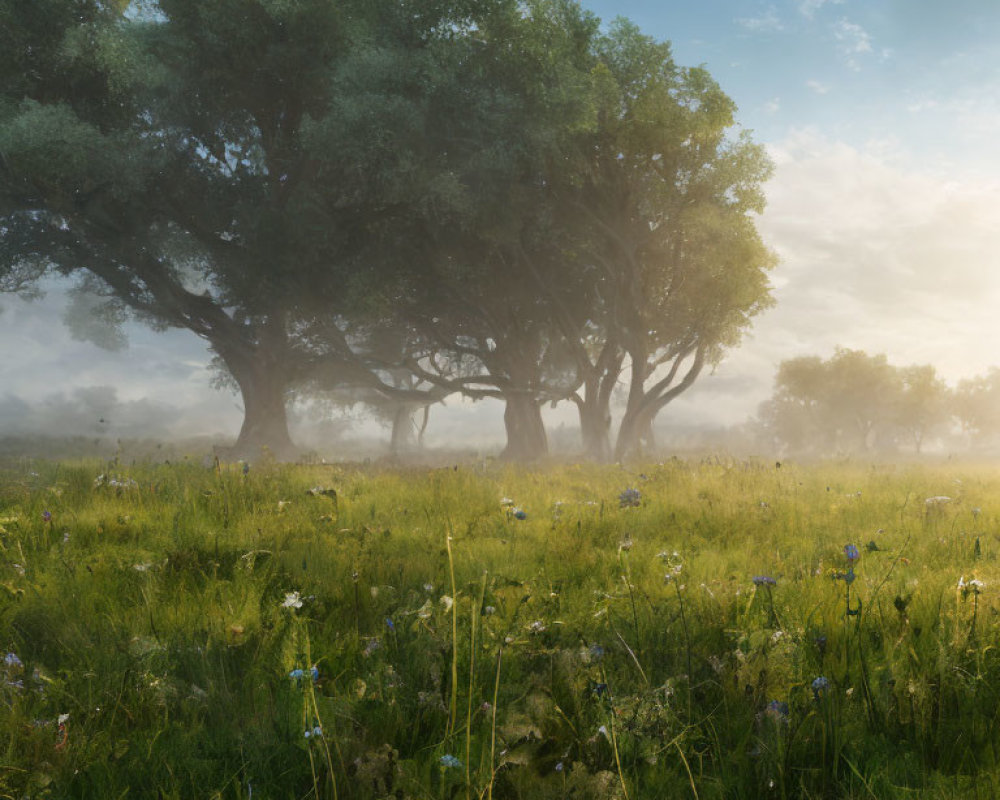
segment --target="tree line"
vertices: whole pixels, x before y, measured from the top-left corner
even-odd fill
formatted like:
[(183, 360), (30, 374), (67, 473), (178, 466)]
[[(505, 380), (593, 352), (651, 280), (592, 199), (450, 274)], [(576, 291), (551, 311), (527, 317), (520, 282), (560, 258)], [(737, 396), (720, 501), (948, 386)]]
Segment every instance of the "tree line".
[(993, 445), (1000, 434), (1000, 368), (991, 368), (986, 374), (962, 380), (950, 388), (932, 365), (893, 366), (884, 354), (870, 355), (860, 350), (838, 348), (828, 360), (809, 355), (784, 361), (779, 365), (771, 398), (760, 406), (757, 422), (763, 439), (778, 450), (802, 454), (860, 453), (909, 451), (920, 454), (928, 442), (936, 439), (954, 442), (958, 435), (971, 447)]
[[(239, 390), (245, 415), (233, 455), (252, 458), (264, 445), (280, 458), (295, 456), (286, 418), (290, 400), (333, 392), (348, 393), (402, 419), (449, 395), (502, 400), (509, 458), (528, 459), (546, 452), (543, 404), (570, 401), (578, 408), (584, 453), (595, 459), (623, 458), (636, 449), (660, 412), (733, 346), (771, 298), (766, 273), (775, 261), (754, 227), (771, 165), (763, 149), (736, 126), (736, 107), (705, 69), (677, 66), (669, 48), (621, 18), (606, 26), (572, 0), (88, 0), (0, 0), (0, 289), (31, 294), (48, 274), (72, 278), (87, 312), (76, 316), (81, 334), (116, 342), (87, 324), (96, 318), (112, 328), (128, 321), (189, 330), (205, 340), (215, 357), (220, 381)], [(612, 431), (611, 397), (624, 389), (624, 416)]]

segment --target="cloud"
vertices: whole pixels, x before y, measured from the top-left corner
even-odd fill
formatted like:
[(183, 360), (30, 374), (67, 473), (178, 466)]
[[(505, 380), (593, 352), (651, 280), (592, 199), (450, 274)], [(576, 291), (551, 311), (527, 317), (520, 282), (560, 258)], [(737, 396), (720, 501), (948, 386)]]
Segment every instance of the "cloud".
[(780, 99), (776, 97), (767, 102), (764, 106), (765, 111), (769, 114), (774, 114), (778, 112), (781, 108)]
[(817, 94), (824, 95), (830, 91), (830, 86), (822, 83), (816, 79), (807, 80), (805, 86)]
[(859, 25), (842, 18), (832, 26), (833, 34), (838, 43), (838, 49), (846, 59), (847, 66), (854, 71), (860, 71), (860, 63), (856, 57), (863, 54), (871, 53), (873, 49), (870, 35)]
[(818, 10), (828, 3), (836, 5), (842, 4), (845, 0), (799, 0), (798, 7), (800, 13), (808, 18), (812, 18)]
[(784, 25), (782, 21), (779, 17), (776, 8), (772, 5), (767, 8), (764, 13), (757, 17), (747, 18), (738, 18), (734, 21), (739, 25), (747, 30), (758, 33), (767, 32), (775, 32), (784, 30)]
[(891, 142), (879, 141), (864, 150), (831, 140), (812, 130), (799, 130), (771, 150), (778, 169), (768, 188), (769, 206), (758, 227), (783, 260), (775, 273), (777, 306), (755, 325), (755, 346), (771, 354), (775, 361), (802, 353), (829, 354), (837, 344), (887, 354), (893, 363), (934, 363), (945, 375), (954, 378), (976, 374), (997, 362), (995, 309), (1000, 302), (1000, 183), (980, 178), (945, 179), (928, 171), (909, 169)]

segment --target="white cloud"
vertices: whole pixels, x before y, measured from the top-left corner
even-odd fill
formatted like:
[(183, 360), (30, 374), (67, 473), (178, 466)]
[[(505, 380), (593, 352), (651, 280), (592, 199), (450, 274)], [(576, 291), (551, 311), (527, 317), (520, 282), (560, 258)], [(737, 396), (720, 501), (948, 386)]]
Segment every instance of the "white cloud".
[(770, 114), (774, 114), (778, 112), (781, 106), (780, 102), (780, 98), (776, 97), (767, 102), (764, 106), (765, 111)]
[(818, 10), (828, 3), (836, 5), (842, 4), (845, 0), (799, 0), (798, 7), (800, 13), (811, 19)]
[(854, 71), (859, 71), (861, 66), (857, 56), (871, 53), (873, 49), (870, 35), (865, 30), (862, 26), (842, 18), (832, 26), (833, 34), (838, 43), (838, 49), (845, 58), (847, 66)]
[(753, 32), (774, 32), (784, 30), (784, 25), (782, 21), (779, 17), (776, 8), (772, 5), (767, 8), (761, 16), (750, 18), (738, 18), (734, 21), (742, 27)]
[(816, 79), (807, 80), (805, 86), (817, 94), (824, 95), (830, 91), (830, 86), (822, 83)]
[(769, 206), (759, 225), (762, 234), (783, 259), (774, 276), (776, 306), (756, 324), (753, 347), (769, 354), (773, 362), (804, 353), (827, 355), (838, 345), (885, 353), (894, 364), (933, 363), (951, 380), (985, 371), (990, 364), (1000, 364), (995, 308), (1000, 304), (1000, 182), (979, 178), (945, 179), (928, 171), (906, 169), (904, 158), (890, 139), (876, 142), (862, 150), (827, 139), (814, 130), (801, 130), (771, 149), (778, 168), (768, 188)]

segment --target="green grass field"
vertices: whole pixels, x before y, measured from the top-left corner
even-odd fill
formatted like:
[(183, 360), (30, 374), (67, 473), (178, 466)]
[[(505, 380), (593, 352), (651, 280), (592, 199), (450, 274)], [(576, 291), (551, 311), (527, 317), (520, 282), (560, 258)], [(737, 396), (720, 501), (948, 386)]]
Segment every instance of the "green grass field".
[(574, 466), (528, 471), (491, 464), (415, 470), (327, 466), (234, 465), (213, 469), (187, 463), (127, 467), (27, 462), (0, 472), (0, 647), (3, 654), (0, 797), (21, 798), (777, 798), (992, 798), (1000, 794), (999, 469), (970, 466), (783, 465), (713, 461), (633, 468)]

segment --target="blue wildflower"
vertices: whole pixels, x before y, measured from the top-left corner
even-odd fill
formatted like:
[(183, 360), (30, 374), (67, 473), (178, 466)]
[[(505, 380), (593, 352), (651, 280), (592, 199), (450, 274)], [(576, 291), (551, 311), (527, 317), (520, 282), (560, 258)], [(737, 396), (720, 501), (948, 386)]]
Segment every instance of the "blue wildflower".
[(52, 516), (51, 512), (45, 509), (42, 514), (43, 521), (47, 523), (51, 522)]
[(320, 674), (317, 666), (313, 665), (310, 670), (311, 675), (314, 683), (319, 681)]
[(297, 681), (302, 679), (304, 676), (304, 672), (301, 668), (297, 668), (290, 671), (288, 675), (289, 678)]
[(811, 687), (814, 693), (814, 696), (818, 699), (820, 694), (828, 689), (829, 685), (829, 680), (824, 676), (819, 676), (812, 681)]
[(5, 666), (10, 667), (19, 668), (23, 667), (23, 663), (19, 657), (13, 652), (8, 652), (4, 658), (4, 662)]
[(526, 512), (522, 509), (518, 508), (513, 511), (513, 515), (515, 519), (521, 520), (525, 520), (527, 516)]
[(593, 687), (593, 691), (598, 697), (602, 696), (608, 689), (608, 685), (605, 683), (596, 683)]
[(443, 768), (459, 768), (462, 766), (462, 762), (457, 758), (449, 753), (440, 758), (440, 763)]
[(848, 544), (844, 546), (844, 554), (850, 564), (859, 559), (860, 555), (857, 546), (853, 544)]
[(753, 581), (754, 585), (759, 586), (776, 586), (776, 581), (773, 577), (765, 575), (758, 575), (753, 577)]
[(395, 631), (395, 627), (394, 623), (392, 619), (388, 617), (385, 618), (385, 623), (387, 627), (390, 631)]
[(641, 495), (640, 491), (634, 488), (628, 488), (619, 494), (619, 499), (620, 507), (635, 507), (640, 505), (641, 499)]

